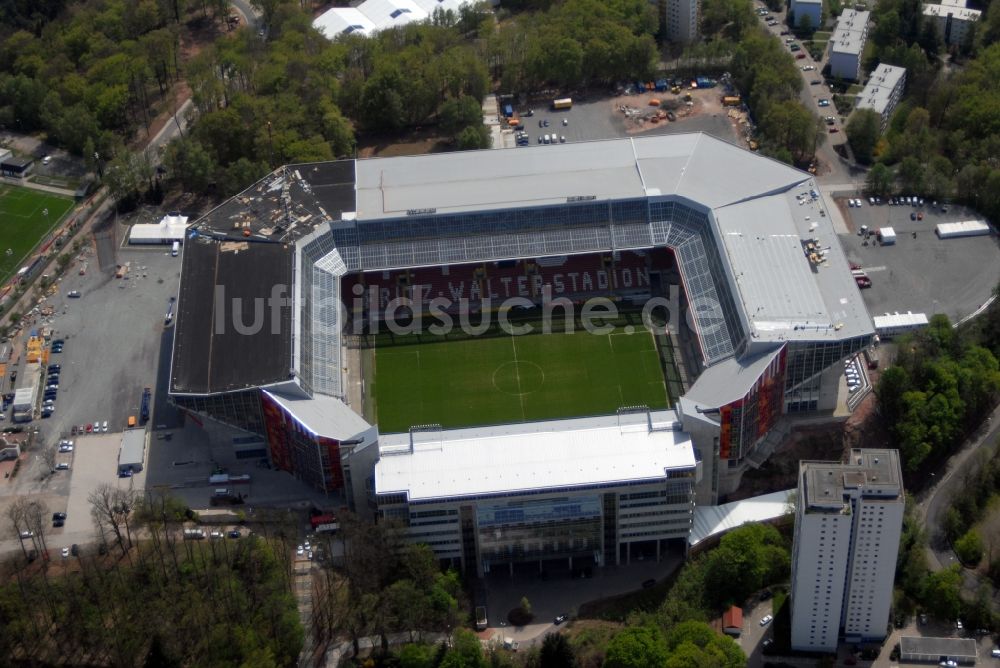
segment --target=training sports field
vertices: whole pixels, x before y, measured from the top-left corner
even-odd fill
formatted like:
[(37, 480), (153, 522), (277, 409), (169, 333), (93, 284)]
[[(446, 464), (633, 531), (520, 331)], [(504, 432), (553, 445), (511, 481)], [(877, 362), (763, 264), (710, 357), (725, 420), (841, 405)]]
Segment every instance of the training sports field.
[[(25, 264), (26, 257), (34, 247), (64, 216), (74, 205), (71, 199), (26, 188), (0, 185), (0, 284), (4, 283)], [(48, 214), (43, 213), (47, 208)]]
[(438, 424), (449, 427), (506, 423), (612, 413), (622, 406), (646, 405), (651, 408), (665, 408), (668, 404), (664, 376), (652, 335), (643, 328), (630, 335), (619, 329), (610, 334), (596, 335), (583, 331), (567, 334), (485, 337), (462, 340), (381, 347), (375, 353), (374, 393), (379, 429), (386, 432), (406, 431), (415, 424)]

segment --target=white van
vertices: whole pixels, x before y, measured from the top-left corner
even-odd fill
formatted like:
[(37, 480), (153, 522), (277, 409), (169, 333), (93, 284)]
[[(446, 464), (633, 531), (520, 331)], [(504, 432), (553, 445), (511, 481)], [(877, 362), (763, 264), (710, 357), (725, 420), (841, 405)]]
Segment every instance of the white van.
[(178, 241), (174, 241), (172, 245), (171, 255), (175, 257), (178, 256), (180, 247), (180, 242)]

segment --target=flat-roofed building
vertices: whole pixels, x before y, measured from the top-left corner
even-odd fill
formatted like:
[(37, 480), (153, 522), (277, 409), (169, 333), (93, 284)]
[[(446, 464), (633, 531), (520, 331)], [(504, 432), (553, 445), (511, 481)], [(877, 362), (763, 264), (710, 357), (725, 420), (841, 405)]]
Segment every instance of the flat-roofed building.
[(690, 436), (681, 430), (679, 419), (673, 411), (640, 411), (608, 416), (448, 430), (426, 429), (381, 436), (374, 472), (375, 499), (380, 517), (402, 522), (411, 541), (429, 545), (440, 558), (482, 576), (500, 567), (513, 573), (517, 564), (529, 563), (537, 571), (548, 560), (560, 560), (571, 569), (627, 563), (637, 557), (658, 558), (669, 541), (684, 550), (692, 522), (697, 474), (700, 469)]
[(943, 0), (938, 4), (924, 4), (923, 9), (924, 21), (933, 21), (936, 28), (944, 43), (949, 46), (962, 44), (967, 40), (973, 24), (979, 21), (982, 14), (980, 10), (968, 8), (963, 0)]
[(806, 26), (816, 29), (822, 27), (822, 12), (823, 4), (822, 0), (792, 0), (791, 5), (791, 10), (793, 14), (795, 26), (800, 28)]
[(829, 62), (831, 76), (851, 81), (858, 81), (861, 77), (861, 63), (867, 39), (870, 12), (851, 9), (845, 9), (838, 19), (835, 31), (830, 41), (830, 57)]
[(847, 463), (802, 461), (800, 465), (792, 559), (791, 610), (791, 648), (797, 651), (835, 652), (841, 636), (849, 642), (881, 641), (886, 636), (893, 596), (893, 585), (905, 503), (898, 451), (886, 449), (852, 449)]
[(871, 109), (880, 115), (880, 130), (884, 133), (893, 112), (902, 97), (905, 88), (906, 76), (906, 69), (901, 67), (889, 65), (880, 65), (871, 75), (864, 89), (856, 98), (855, 109)]

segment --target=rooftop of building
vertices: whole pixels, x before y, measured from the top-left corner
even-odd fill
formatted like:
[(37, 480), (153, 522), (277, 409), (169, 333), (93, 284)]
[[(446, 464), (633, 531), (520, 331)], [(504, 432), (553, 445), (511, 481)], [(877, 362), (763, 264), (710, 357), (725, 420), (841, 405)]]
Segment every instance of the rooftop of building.
[(905, 79), (906, 69), (902, 67), (887, 65), (879, 65), (872, 73), (864, 89), (857, 97), (856, 108), (866, 108), (871, 109), (881, 114), (886, 111), (892, 99), (893, 93), (901, 81)]
[(461, 8), (469, 0), (366, 0), (353, 7), (335, 7), (328, 10), (314, 20), (313, 25), (329, 39), (333, 40), (344, 34), (362, 34), (367, 36), (374, 32), (430, 19), (439, 11), (450, 12), (457, 15)]
[[(293, 246), (283, 243), (266, 242), (254, 238), (225, 241), (201, 235), (187, 237), (183, 250), (182, 275), (177, 304), (170, 383), (171, 394), (211, 394), (255, 387), (288, 378), (292, 368), (291, 307), (288, 301), (291, 287)], [(259, 324), (255, 313), (258, 299), (269, 300), (273, 296), (286, 299), (284, 303), (265, 301)]]
[(903, 655), (918, 655), (926, 657), (933, 657), (931, 661), (936, 661), (941, 657), (949, 657), (960, 661), (977, 659), (977, 644), (975, 639), (970, 638), (903, 636), (900, 639), (900, 650)]
[(525, 493), (540, 490), (584, 488), (607, 484), (662, 480), (671, 472), (694, 471), (696, 460), (690, 436), (680, 431), (676, 414), (671, 411), (639, 413), (447, 430), (418, 431), (410, 433), (382, 435), (380, 439), (380, 458), (375, 468), (375, 484), (378, 494), (405, 494), (410, 503), (460, 498)]
[(136, 464), (142, 464), (144, 457), (144, 453), (146, 441), (146, 429), (127, 429), (122, 433), (119, 461), (119, 465)]
[(852, 449), (848, 461), (843, 463), (806, 461), (800, 462), (800, 484), (804, 488), (805, 508), (821, 512), (838, 511), (846, 507), (850, 496), (859, 495), (866, 498), (878, 498), (903, 502), (902, 476), (898, 451), (893, 449)]
[(834, 53), (852, 54), (857, 55), (861, 53), (864, 47), (870, 15), (870, 11), (859, 11), (852, 9), (845, 9), (838, 19), (835, 30), (831, 39), (832, 49)]
[(714, 506), (700, 505), (695, 507), (692, 529), (687, 542), (692, 547), (711, 537), (721, 534), (750, 522), (763, 522), (776, 520), (787, 514), (792, 508), (795, 496), (795, 489), (790, 489), (757, 496), (737, 501)]
[(946, 3), (948, 4), (924, 4), (922, 13), (926, 16), (946, 17), (951, 16), (952, 18), (967, 21), (977, 21), (981, 16), (981, 10), (967, 8), (963, 5)]

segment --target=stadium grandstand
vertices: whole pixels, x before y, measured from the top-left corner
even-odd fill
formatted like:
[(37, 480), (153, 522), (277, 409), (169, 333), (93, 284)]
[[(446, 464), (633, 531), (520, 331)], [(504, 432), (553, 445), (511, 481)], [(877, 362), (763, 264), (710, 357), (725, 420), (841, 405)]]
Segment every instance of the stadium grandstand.
[[(211, 419), (265, 437), (271, 464), (329, 494), (360, 514), (397, 517), (443, 558), (481, 574), (502, 563), (537, 562), (541, 553), (599, 566), (687, 541), (695, 504), (714, 504), (738, 488), (742, 473), (763, 463), (784, 415), (832, 411), (838, 399), (838, 362), (871, 344), (874, 328), (811, 175), (700, 133), (576, 143), (549, 147), (342, 161), (284, 166), (209, 213), (191, 227), (184, 248), (170, 381), (171, 400), (196, 420)], [(598, 298), (616, 311), (601, 335), (562, 332), (511, 337), (485, 326), (479, 336), (434, 333), (421, 316), (501, 316), (531, 324), (552, 298), (582, 309)], [(563, 512), (579, 521), (581, 551), (512, 549), (483, 542), (504, 530), (539, 536)], [(611, 521), (635, 493), (662, 497), (644, 533)], [(429, 512), (452, 522), (435, 542), (420, 527)], [(644, 309), (657, 298), (667, 305), (659, 320)], [(594, 518), (615, 529), (595, 536)], [(572, 459), (579, 472), (555, 471)], [(618, 453), (630, 466), (614, 466)]]

